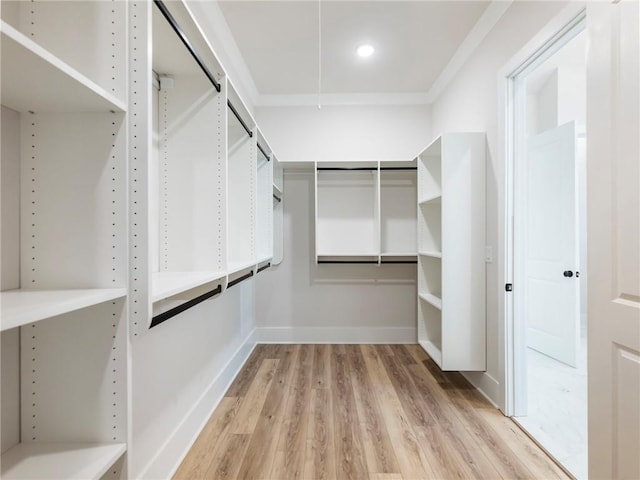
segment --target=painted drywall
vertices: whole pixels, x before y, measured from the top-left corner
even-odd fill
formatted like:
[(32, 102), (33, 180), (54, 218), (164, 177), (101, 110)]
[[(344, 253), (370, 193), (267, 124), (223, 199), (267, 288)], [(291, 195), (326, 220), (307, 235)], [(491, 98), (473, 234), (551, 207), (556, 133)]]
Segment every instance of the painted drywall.
[(427, 105), (412, 105), (408, 106), (394, 105), (333, 105), (320, 108), (313, 106), (273, 107), (256, 107), (257, 121), (280, 161), (308, 161), (409, 160), (413, 158), (427, 145), (430, 134), (430, 111)]
[(301, 170), (284, 170), (284, 257), (282, 263), (263, 272), (256, 279), (256, 307), (259, 336), (262, 341), (271, 342), (343, 343), (395, 342), (410, 343), (416, 342), (416, 265), (316, 265), (314, 240), (314, 169)]
[(556, 15), (566, 6), (567, 2), (514, 2), (449, 85), (432, 105), (431, 117), (433, 132), (472, 131), (483, 131), (487, 133), (488, 152), (487, 175), (487, 245), (493, 246), (494, 256), (493, 262), (487, 265), (487, 373), (471, 373), (466, 376), (501, 407), (505, 406), (504, 387), (505, 371), (501, 336), (504, 304), (504, 229), (505, 166), (500, 139), (498, 120), (501, 114), (498, 110), (503, 102), (499, 74), (506, 64)]
[(194, 307), (150, 330), (132, 343), (132, 369), (131, 373), (132, 421), (131, 478), (168, 478), (177, 466), (222, 396), (253, 346), (251, 336), (255, 326), (253, 280), (248, 280), (226, 291), (221, 295)]

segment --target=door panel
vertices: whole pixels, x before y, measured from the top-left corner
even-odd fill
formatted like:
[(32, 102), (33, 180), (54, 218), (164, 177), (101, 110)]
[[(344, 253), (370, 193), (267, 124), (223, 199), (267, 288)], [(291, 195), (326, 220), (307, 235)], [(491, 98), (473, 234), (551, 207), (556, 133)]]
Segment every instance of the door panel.
[[(525, 213), (527, 224), (524, 248), (525, 260), (525, 280), (524, 307), (528, 346), (542, 353), (576, 368), (579, 345), (579, 280), (575, 273), (578, 268), (578, 246), (576, 172), (576, 134), (574, 121), (528, 138), (524, 185), (526, 200)], [(564, 276), (564, 271), (571, 271), (571, 277)]]
[(640, 353), (640, 134), (640, 98), (638, 92), (640, 81), (639, 3), (633, 0), (623, 0), (617, 4), (594, 2), (586, 5), (589, 37), (587, 110), (588, 254), (589, 281), (588, 292), (589, 323), (588, 327), (589, 415), (589, 479), (640, 479)]

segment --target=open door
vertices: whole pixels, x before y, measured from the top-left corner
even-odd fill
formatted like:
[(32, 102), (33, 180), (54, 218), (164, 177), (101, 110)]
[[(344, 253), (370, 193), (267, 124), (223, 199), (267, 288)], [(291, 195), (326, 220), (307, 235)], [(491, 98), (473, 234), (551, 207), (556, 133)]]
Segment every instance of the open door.
[(573, 367), (577, 366), (580, 332), (579, 294), (580, 288), (578, 265), (579, 250), (578, 239), (576, 180), (576, 129), (573, 121), (528, 138), (524, 174), (525, 216), (527, 224), (524, 245), (524, 287), (523, 310), (527, 327), (527, 343), (529, 347)]
[(589, 271), (588, 302), (589, 319), (588, 326), (589, 479), (640, 479), (640, 133), (640, 28), (640, 9), (638, 0), (622, 0), (618, 2), (587, 2), (587, 15), (589, 42), (587, 81), (587, 100), (588, 267)]

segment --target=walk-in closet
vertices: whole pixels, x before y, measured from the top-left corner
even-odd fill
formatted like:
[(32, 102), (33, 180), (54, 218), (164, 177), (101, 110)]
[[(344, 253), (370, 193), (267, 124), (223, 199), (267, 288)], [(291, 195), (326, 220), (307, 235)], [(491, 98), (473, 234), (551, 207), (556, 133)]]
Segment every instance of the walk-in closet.
[[(640, 477), (640, 287), (639, 186), (640, 56), (638, 0), (609, 2), (463, 1), (3, 0), (0, 9), (0, 478), (5, 479), (400, 480), (465, 478), (595, 479)], [(567, 410), (569, 386), (554, 386), (554, 397), (527, 395), (528, 379), (551, 382), (543, 367), (553, 358), (567, 378), (581, 377), (582, 407)], [(581, 442), (567, 448), (579, 412)], [(574, 348), (580, 332), (580, 362)]]

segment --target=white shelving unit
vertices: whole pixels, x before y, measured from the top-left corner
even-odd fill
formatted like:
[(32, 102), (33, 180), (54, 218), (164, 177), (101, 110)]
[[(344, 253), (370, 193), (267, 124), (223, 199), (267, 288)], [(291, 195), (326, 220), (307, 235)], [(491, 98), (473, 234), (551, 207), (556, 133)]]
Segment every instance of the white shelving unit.
[(2, 223), (1, 328), (3, 337), (19, 343), (20, 363), (2, 367), (17, 382), (3, 385), (21, 398), (13, 417), (20, 419), (20, 435), (9, 438), (2, 433), (2, 478), (71, 478), (79, 471), (84, 478), (98, 478), (107, 472), (115, 478), (122, 473), (117, 461), (126, 452), (127, 426), (127, 242), (127, 102), (128, 69), (126, 32), (128, 4), (121, 2), (4, 2), (2, 6), (1, 37), (2, 169)]
[(416, 162), (385, 161), (380, 163), (380, 242), (381, 262), (388, 261), (416, 261), (417, 241), (416, 205), (417, 185)]
[(256, 187), (257, 191), (256, 198), (256, 264), (258, 265), (270, 262), (273, 258), (273, 244), (274, 208), (273, 203), (274, 177), (273, 173), (274, 165), (273, 153), (262, 133), (257, 129), (257, 176)]
[(485, 136), (481, 133), (450, 133), (440, 136), (418, 156), (418, 203), (418, 341), (442, 370), (481, 371), (486, 368), (485, 271), (484, 255), (485, 233)]
[[(153, 137), (157, 139), (153, 151), (151, 169), (152, 173), (150, 215), (154, 234), (151, 239), (152, 257), (151, 294), (152, 303), (189, 291), (212, 281), (224, 279), (226, 258), (226, 150), (224, 133), (226, 129), (226, 84), (222, 81), (220, 92), (211, 83), (158, 9), (154, 7), (152, 11), (153, 71), (157, 76), (153, 121), (155, 126)], [(172, 14), (180, 15), (180, 4), (173, 6)], [(215, 63), (212, 68), (221, 68)]]
[[(257, 189), (258, 159), (257, 138), (255, 124), (235, 91), (230, 86), (229, 91), (229, 100), (234, 107), (238, 115), (233, 112), (230, 106), (226, 108), (228, 125), (227, 134), (228, 156), (228, 217), (229, 221), (228, 232), (227, 274), (231, 276), (256, 265)], [(238, 116), (243, 119), (247, 128), (243, 125)]]
[(416, 263), (416, 162), (388, 161), (384, 162), (317, 162), (315, 166), (316, 172), (316, 261), (320, 263)]
[(277, 265), (282, 262), (284, 250), (284, 170), (281, 164), (275, 155), (272, 155), (273, 161), (273, 190), (272, 194), (273, 214), (273, 264)]

